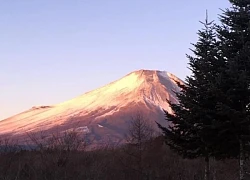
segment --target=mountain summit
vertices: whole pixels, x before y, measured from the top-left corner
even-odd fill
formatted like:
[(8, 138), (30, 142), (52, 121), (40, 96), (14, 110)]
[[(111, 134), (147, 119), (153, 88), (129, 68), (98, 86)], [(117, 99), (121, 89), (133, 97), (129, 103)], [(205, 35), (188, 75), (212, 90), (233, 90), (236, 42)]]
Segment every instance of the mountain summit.
[(74, 128), (80, 129), (93, 136), (96, 141), (101, 141), (107, 138), (111, 139), (114, 141), (120, 141), (127, 130), (128, 122), (135, 113), (139, 111), (144, 114), (145, 114), (148, 119), (153, 122), (157, 121), (161, 123), (165, 122), (162, 108), (170, 112), (171, 110), (166, 100), (167, 99), (173, 102), (178, 103), (173, 91), (178, 91), (180, 90), (176, 82), (182, 83), (181, 80), (172, 74), (164, 71), (146, 70), (140, 70), (131, 73), (120, 79), (95, 90), (86, 93), (71, 100), (52, 106), (43, 106), (33, 107), (26, 111), (14, 116), (1, 121), (0, 122), (0, 130), (1, 134), (8, 134), (14, 136), (22, 136), (29, 132), (35, 132), (44, 131), (50, 133), (56, 131), (63, 131)]

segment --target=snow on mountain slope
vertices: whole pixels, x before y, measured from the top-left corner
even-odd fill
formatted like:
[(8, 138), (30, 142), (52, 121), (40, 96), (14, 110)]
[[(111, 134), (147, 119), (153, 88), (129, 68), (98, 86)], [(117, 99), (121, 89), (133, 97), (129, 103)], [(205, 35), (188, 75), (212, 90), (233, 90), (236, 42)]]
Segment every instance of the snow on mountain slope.
[(122, 136), (121, 133), (126, 132), (126, 125), (127, 121), (134, 112), (138, 110), (142, 112), (147, 112), (152, 121), (159, 121), (164, 120), (162, 110), (162, 108), (168, 111), (171, 111), (166, 99), (178, 103), (173, 91), (178, 91), (180, 90), (175, 81), (183, 82), (172, 74), (162, 71), (144, 70), (140, 70), (131, 73), (120, 79), (102, 87), (84, 94), (71, 100), (52, 106), (46, 106), (34, 107), (26, 111), (4, 120), (0, 122), (0, 130), (1, 134), (7, 133), (13, 135), (25, 134), (27, 132), (35, 132), (47, 130), (47, 131), (52, 132), (56, 129), (60, 131), (78, 127), (88, 128), (89, 132), (101, 138), (105, 135)]

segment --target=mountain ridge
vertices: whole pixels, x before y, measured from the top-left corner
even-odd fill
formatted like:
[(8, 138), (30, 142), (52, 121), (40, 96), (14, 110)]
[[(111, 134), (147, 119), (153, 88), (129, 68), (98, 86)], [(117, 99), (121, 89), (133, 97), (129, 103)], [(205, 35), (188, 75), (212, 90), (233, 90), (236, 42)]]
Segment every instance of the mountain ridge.
[(106, 128), (106, 132), (114, 132), (113, 136), (118, 136), (122, 139), (121, 134), (126, 132), (127, 123), (131, 115), (138, 110), (145, 113), (153, 121), (157, 121), (162, 122), (164, 119), (162, 109), (172, 112), (166, 100), (166, 99), (176, 103), (178, 102), (173, 91), (178, 91), (180, 90), (176, 83), (176, 82), (183, 83), (179, 78), (172, 74), (165, 71), (151, 70), (139, 70), (130, 73), (123, 77), (99, 88), (85, 93), (70, 100), (57, 104), (49, 106), (35, 106), (28, 110), (8, 118), (0, 122), (0, 130), (1, 134), (9, 134), (16, 136), (30, 132), (37, 132), (43, 130), (50, 132), (54, 131), (56, 126), (61, 131), (76, 127), (87, 127), (89, 133), (95, 132), (95, 136), (101, 137), (106, 135), (99, 132)]

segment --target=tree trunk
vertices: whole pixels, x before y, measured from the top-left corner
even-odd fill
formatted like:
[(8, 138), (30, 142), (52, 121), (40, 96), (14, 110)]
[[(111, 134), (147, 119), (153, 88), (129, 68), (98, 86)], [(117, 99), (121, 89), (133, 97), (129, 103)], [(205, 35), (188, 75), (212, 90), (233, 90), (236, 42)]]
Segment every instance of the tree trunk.
[(206, 158), (205, 156), (205, 175), (204, 180), (210, 180), (210, 163), (208, 155)]
[(240, 180), (245, 180), (245, 156), (244, 149), (244, 145), (241, 139), (240, 142), (240, 155), (239, 159), (240, 173)]

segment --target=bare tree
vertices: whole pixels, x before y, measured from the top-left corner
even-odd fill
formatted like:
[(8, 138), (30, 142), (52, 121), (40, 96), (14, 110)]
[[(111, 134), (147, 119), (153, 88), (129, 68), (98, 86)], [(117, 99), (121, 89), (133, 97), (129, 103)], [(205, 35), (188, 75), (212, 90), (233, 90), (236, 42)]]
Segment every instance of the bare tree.
[(41, 167), (46, 173), (43, 173), (44, 179), (48, 179), (51, 175), (55, 176), (59, 176), (60, 173), (64, 173), (63, 168), (67, 167), (72, 160), (73, 155), (74, 157), (74, 152), (79, 151), (84, 152), (88, 144), (87, 141), (85, 134), (80, 133), (74, 130), (69, 130), (71, 131), (57, 132), (50, 135), (46, 135), (45, 133), (41, 132), (39, 138), (38, 134), (32, 133), (34, 134), (28, 134), (29, 137), (31, 141), (35, 146), (35, 150), (39, 153), (40, 157)]
[(143, 150), (143, 144), (148, 141), (151, 140), (154, 134), (154, 131), (150, 122), (142, 113), (139, 112), (132, 116), (131, 119), (129, 126), (129, 131), (127, 135), (126, 134), (126, 139), (129, 144), (132, 144), (137, 146), (138, 150)]
[(132, 164), (126, 165), (123, 160), (122, 162), (123, 164), (128, 167), (133, 169), (138, 175), (138, 179), (147, 179), (148, 174), (146, 170), (145, 172), (146, 164), (143, 162), (146, 151), (149, 146), (150, 142), (154, 136), (154, 133), (153, 126), (150, 122), (150, 120), (145, 117), (142, 112), (137, 112), (136, 114), (131, 117), (131, 120), (129, 126), (128, 133), (126, 134), (126, 138), (127, 144), (123, 149), (123, 150), (128, 157), (129, 155), (130, 162), (134, 160), (134, 168)]
[[(18, 141), (7, 137), (3, 138), (5, 139), (0, 139), (0, 155), (1, 163), (2, 163), (0, 171), (2, 172), (1, 177), (1, 179), (10, 179), (17, 175), (19, 172), (20, 171), (12, 173), (12, 166), (16, 165), (14, 161), (19, 158), (20, 154), (21, 149), (22, 150), (21, 146), (18, 145)], [(20, 163), (17, 164), (20, 165)]]

